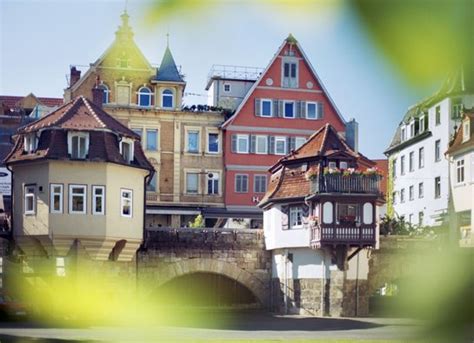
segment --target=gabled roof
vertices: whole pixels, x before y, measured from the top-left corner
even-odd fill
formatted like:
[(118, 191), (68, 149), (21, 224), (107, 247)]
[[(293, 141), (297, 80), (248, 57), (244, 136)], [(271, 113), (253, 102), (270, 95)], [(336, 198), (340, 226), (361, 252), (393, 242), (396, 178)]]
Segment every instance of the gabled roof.
[[(470, 148), (474, 149), (474, 107), (468, 111), (464, 112), (463, 119), (459, 128), (455, 134), (453, 139), (450, 143), (448, 150), (447, 149), (446, 154), (452, 155), (461, 150)], [(463, 124), (465, 120), (470, 120), (470, 135), (467, 141), (463, 142), (464, 128)]]
[(340, 112), (333, 100), (330, 96), (324, 85), (315, 70), (307, 56), (299, 43), (291, 33), (290, 33), (280, 46), (270, 62), (262, 73), (246, 94), (243, 100), (237, 108), (234, 114), (227, 121), (222, 124), (223, 129), (224, 128), (231, 124), (233, 121), (239, 114), (243, 107), (249, 99), (261, 81), (265, 76), (280, 54), (285, 47), (287, 43), (294, 44), (297, 48), (301, 54), (304, 60), (307, 64), (311, 72), (313, 77), (317, 80), (329, 102), (334, 109), (340, 120), (344, 123), (346, 123), (346, 121)]
[(179, 72), (171, 52), (168, 46), (167, 46), (160, 66), (154, 79), (155, 81), (178, 82), (185, 82)]
[(59, 106), (63, 104), (63, 99), (61, 98), (43, 97), (37, 97), (32, 93), (31, 93), (25, 97), (21, 96), (16, 96), (0, 95), (0, 103), (1, 103), (7, 106), (12, 109), (15, 108), (20, 107), (21, 103), (22, 100), (26, 98), (31, 96), (35, 98), (41, 105), (46, 105), (44, 106), (52, 107)]
[(18, 129), (18, 133), (22, 134), (34, 132), (45, 129), (60, 129), (80, 131), (111, 131), (118, 134), (136, 139), (140, 138), (138, 135), (107, 113), (101, 108), (83, 96), (80, 96), (60, 107), (42, 118), (30, 124), (24, 126)]

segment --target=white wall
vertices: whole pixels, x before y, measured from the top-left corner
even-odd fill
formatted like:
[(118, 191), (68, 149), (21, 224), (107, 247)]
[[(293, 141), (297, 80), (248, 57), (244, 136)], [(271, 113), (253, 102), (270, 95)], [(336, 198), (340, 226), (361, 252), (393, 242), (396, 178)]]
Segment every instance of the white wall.
[[(247, 93), (254, 83), (253, 81), (236, 80), (214, 79), (208, 91), (208, 98), (210, 102), (209, 105), (216, 106), (220, 106), (234, 110), (238, 107)], [(224, 91), (224, 85), (229, 83), (230, 87), (230, 91), (228, 92)]]
[[(453, 195), (454, 207), (456, 212), (471, 210), (474, 208), (474, 151), (472, 151), (453, 157), (451, 164), (450, 162), (451, 174), (451, 182)], [(463, 159), (464, 161), (464, 182), (460, 183), (457, 183), (457, 173), (456, 162)]]
[[(286, 266), (287, 267), (286, 274), (286, 278), (301, 279), (312, 279), (329, 278), (329, 272), (331, 264), (331, 259), (329, 256), (325, 256), (324, 251), (320, 249), (301, 248), (299, 249), (287, 249), (288, 253), (293, 255), (293, 261), (287, 261)], [(285, 278), (285, 249), (278, 249), (273, 251), (272, 262), (272, 277), (283, 279)], [(327, 275), (323, 275), (325, 271)]]

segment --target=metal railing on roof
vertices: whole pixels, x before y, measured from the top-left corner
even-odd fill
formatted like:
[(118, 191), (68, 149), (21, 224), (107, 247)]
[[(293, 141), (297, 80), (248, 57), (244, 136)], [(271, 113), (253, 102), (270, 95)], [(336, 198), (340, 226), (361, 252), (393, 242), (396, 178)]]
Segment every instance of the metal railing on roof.
[(216, 78), (232, 79), (243, 80), (256, 81), (261, 74), (265, 68), (242, 66), (224, 65), (214, 64), (211, 69), (208, 75), (208, 84), (211, 79)]

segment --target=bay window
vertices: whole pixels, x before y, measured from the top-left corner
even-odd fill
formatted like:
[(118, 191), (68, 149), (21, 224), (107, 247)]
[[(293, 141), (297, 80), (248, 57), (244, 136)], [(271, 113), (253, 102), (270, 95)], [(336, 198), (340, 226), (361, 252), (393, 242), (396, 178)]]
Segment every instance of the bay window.
[(69, 213), (74, 214), (86, 214), (86, 198), (87, 186), (83, 185), (69, 185)]

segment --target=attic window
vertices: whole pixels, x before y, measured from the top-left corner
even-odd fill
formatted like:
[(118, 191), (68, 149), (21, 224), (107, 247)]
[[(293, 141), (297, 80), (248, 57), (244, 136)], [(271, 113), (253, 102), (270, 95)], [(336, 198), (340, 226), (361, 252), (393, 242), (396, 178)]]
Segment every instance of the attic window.
[(89, 133), (85, 132), (68, 132), (68, 152), (72, 159), (85, 159), (88, 154), (89, 150)]
[(133, 140), (124, 137), (120, 143), (120, 153), (125, 161), (127, 162), (125, 163), (131, 163), (134, 159), (134, 144)]
[(24, 136), (24, 151), (27, 153), (33, 153), (37, 148), (38, 142), (38, 138), (37, 138), (35, 133), (33, 133)]
[(468, 141), (470, 138), (470, 124), (469, 120), (465, 120), (463, 124), (463, 137), (462, 141), (463, 143)]

